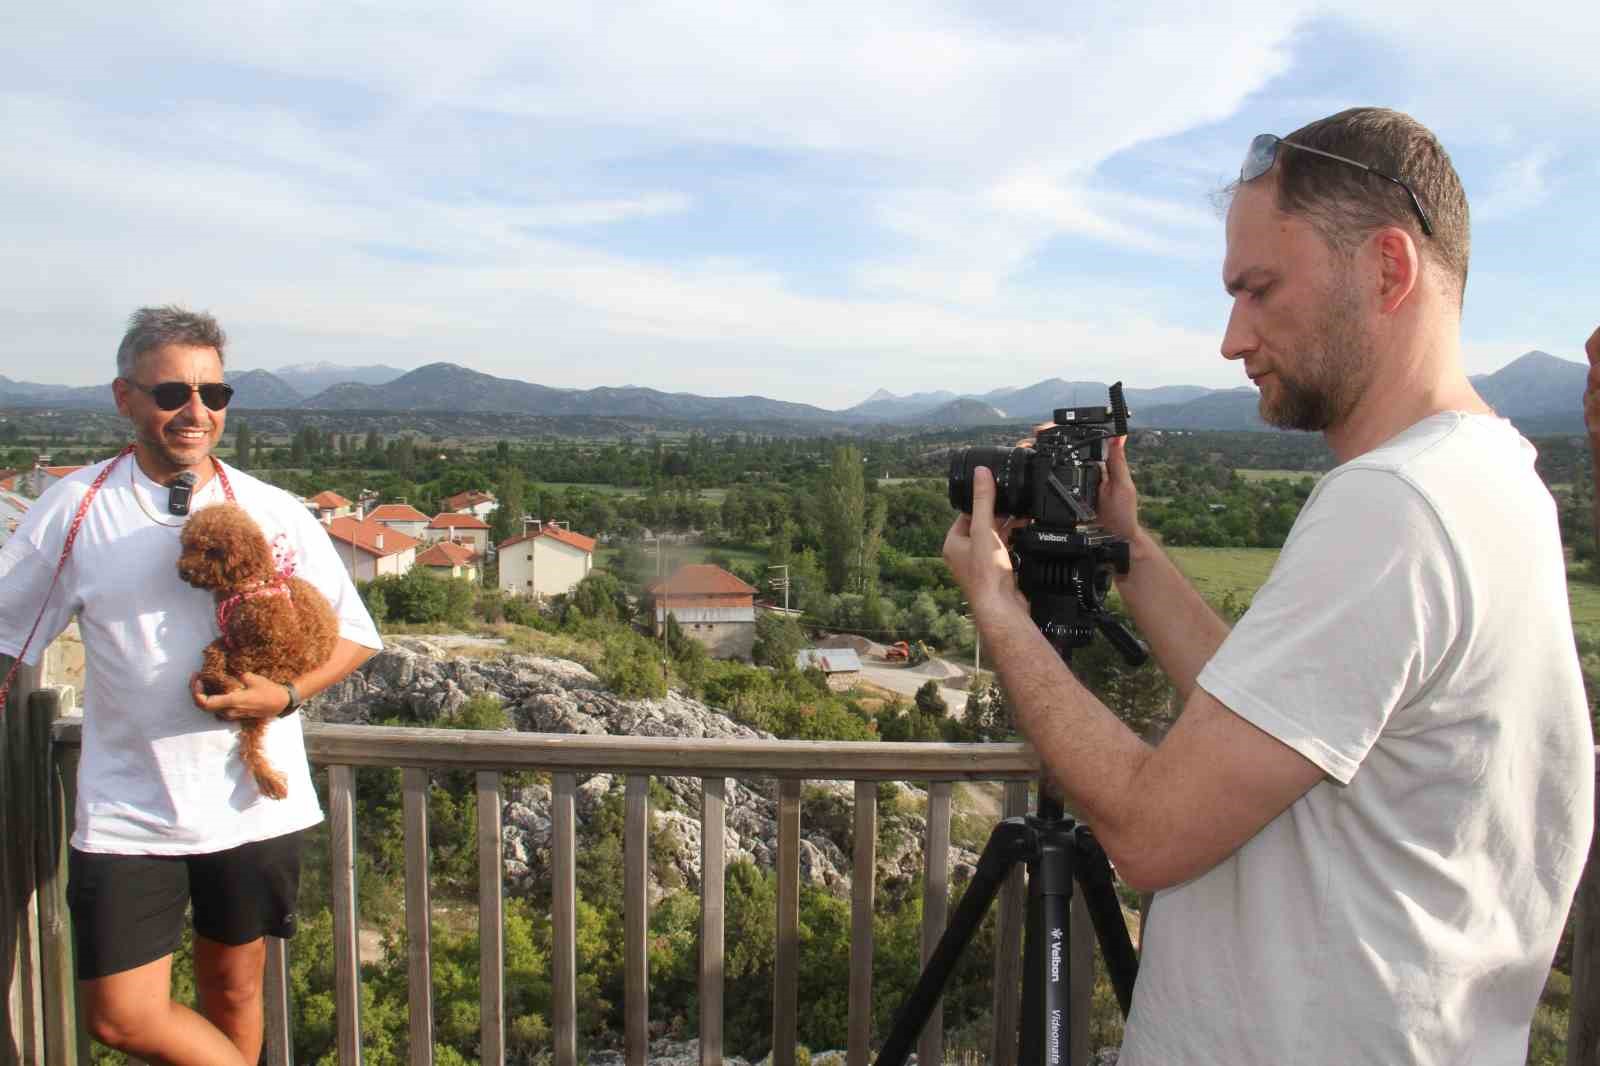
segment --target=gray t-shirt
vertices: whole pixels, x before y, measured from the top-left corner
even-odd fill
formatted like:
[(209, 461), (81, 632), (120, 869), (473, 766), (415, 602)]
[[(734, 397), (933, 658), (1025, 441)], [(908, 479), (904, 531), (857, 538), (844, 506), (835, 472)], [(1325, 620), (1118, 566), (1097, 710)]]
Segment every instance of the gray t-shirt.
[(1158, 894), (1153, 905), (1121, 1063), (1126, 1066), (1352, 1063), (1522, 1064), (1530, 1021), (1586, 857), (1593, 821), (1594, 745), (1571, 627), (1562, 550), (1553, 502), (1533, 470), (1534, 450), (1506, 421), (1448, 412), (1429, 418), (1324, 477), (1301, 514), (1269, 579), (1197, 681), (1221, 703), (1314, 762), (1327, 776), (1226, 860), (1202, 875)]

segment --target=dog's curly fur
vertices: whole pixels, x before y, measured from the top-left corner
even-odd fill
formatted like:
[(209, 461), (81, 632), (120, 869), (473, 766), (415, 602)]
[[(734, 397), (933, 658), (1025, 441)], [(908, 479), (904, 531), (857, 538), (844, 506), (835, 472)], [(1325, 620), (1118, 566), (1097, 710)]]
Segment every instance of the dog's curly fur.
[[(330, 659), (338, 637), (338, 622), (326, 597), (304, 580), (293, 576), (286, 583), (290, 594), (258, 594), (280, 582), (269, 544), (255, 521), (236, 504), (218, 504), (193, 513), (183, 528), (178, 572), (192, 586), (214, 592), (219, 603), (234, 595), (256, 592), (237, 601), (228, 612), (222, 636), (204, 649), (200, 679), (205, 692), (212, 695), (243, 689), (242, 674), (252, 672), (281, 683), (289, 682)], [(240, 722), (240, 755), (264, 795), (277, 800), (287, 796), (287, 779), (266, 760), (262, 740), (270, 719), (252, 719)]]

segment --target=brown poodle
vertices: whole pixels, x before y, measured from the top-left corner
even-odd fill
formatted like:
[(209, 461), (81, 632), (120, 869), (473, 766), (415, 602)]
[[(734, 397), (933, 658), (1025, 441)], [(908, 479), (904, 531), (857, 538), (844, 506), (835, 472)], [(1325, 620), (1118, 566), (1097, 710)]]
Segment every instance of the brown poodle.
[[(193, 514), (183, 528), (178, 571), (184, 582), (216, 593), (220, 638), (204, 648), (200, 680), (206, 694), (214, 695), (244, 688), (241, 676), (248, 671), (285, 684), (329, 660), (338, 637), (338, 622), (327, 599), (307, 581), (293, 576), (293, 559), (281, 558), (289, 549), (270, 546), (258, 525), (241, 507), (228, 503), (207, 507)], [(277, 800), (287, 796), (286, 778), (266, 761), (261, 740), (270, 720), (252, 719), (240, 722), (240, 755), (264, 795)]]

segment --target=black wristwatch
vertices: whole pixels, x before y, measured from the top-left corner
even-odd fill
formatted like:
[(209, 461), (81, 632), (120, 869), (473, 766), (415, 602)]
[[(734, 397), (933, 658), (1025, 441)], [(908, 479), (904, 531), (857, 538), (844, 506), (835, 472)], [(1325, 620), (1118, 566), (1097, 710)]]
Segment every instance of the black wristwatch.
[(299, 694), (293, 682), (287, 682), (282, 685), (288, 696), (288, 702), (285, 708), (276, 716), (280, 718), (287, 717), (298, 709), (302, 702)]

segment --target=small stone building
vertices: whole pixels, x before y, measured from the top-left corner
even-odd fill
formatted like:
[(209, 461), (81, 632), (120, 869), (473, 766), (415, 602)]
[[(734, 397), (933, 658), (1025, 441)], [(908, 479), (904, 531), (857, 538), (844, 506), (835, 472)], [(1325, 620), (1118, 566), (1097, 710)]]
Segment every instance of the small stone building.
[(796, 667), (800, 670), (815, 668), (823, 672), (829, 689), (836, 692), (842, 692), (854, 687), (861, 678), (862, 664), (855, 650), (846, 648), (810, 648), (796, 652)]
[(726, 570), (711, 564), (694, 564), (681, 567), (666, 579), (652, 583), (646, 590), (646, 603), (652, 619), (653, 633), (660, 636), (670, 613), (684, 633), (702, 643), (713, 658), (750, 660), (755, 636), (755, 615), (754, 598), (757, 590)]

